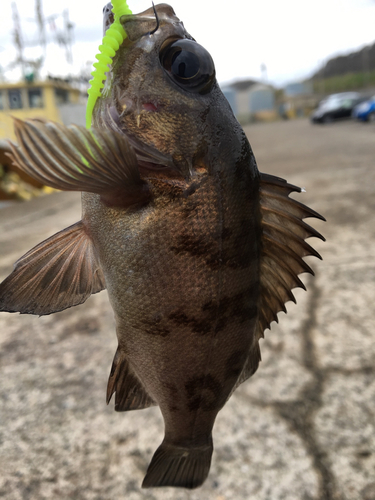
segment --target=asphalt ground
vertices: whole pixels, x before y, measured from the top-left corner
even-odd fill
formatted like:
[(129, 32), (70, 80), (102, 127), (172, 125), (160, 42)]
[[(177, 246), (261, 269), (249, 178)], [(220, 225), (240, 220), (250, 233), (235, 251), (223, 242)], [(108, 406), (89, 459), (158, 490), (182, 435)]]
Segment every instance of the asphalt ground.
[[(203, 487), (192, 491), (168, 488), (159, 490), (141, 490), (140, 485), (153, 452), (163, 439), (163, 425), (158, 408), (119, 414), (105, 404), (106, 383), (116, 346), (113, 317), (105, 292), (93, 296), (84, 305), (53, 315), (40, 318), (24, 315), (0, 313), (0, 497), (11, 500), (37, 499), (108, 500), (116, 499), (185, 500), (375, 500), (375, 329), (374, 310), (375, 288), (375, 126), (349, 122), (314, 127), (306, 119), (287, 122), (250, 125), (246, 129), (261, 171), (278, 175), (307, 190), (296, 198), (327, 217), (327, 223), (312, 221), (328, 241), (313, 241), (324, 260), (308, 259), (316, 272), (315, 278), (303, 275), (308, 291), (296, 290), (297, 306), (288, 302), (288, 314), (279, 313), (280, 325), (273, 324), (261, 344), (263, 360), (257, 373), (237, 390), (218, 417), (214, 431), (215, 450), (210, 474)], [(80, 218), (80, 198), (76, 193), (59, 193), (0, 210), (0, 281), (11, 271), (13, 262), (34, 245)]]

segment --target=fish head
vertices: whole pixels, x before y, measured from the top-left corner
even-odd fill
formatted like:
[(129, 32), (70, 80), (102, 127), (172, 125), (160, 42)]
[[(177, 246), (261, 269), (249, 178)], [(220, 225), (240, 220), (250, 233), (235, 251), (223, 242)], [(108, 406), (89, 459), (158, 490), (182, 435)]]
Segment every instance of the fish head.
[[(109, 128), (124, 134), (136, 151), (142, 176), (177, 177), (186, 180), (218, 167), (221, 161), (227, 155), (238, 154), (239, 148), (235, 137), (239, 127), (229, 105), (220, 89), (215, 76), (215, 65), (209, 52), (188, 33), (170, 5), (160, 4), (139, 14), (122, 16), (120, 20), (127, 36), (115, 55), (102, 95), (98, 100), (93, 113), (93, 125), (102, 128)], [(108, 5), (104, 10), (104, 26), (109, 26), (113, 19)]]

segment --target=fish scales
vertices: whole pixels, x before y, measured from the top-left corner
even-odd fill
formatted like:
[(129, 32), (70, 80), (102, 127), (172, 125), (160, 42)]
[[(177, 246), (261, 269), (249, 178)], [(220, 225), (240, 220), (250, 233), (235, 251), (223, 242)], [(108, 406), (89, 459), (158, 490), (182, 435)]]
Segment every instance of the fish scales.
[[(256, 371), (260, 360), (259, 340), (288, 300), (294, 300), (292, 289), (304, 285), (298, 277), (301, 272), (313, 272), (302, 259), (308, 255), (321, 256), (304, 240), (311, 236), (324, 238), (302, 220), (307, 217), (323, 218), (311, 209), (289, 198), (289, 193), (302, 191), (280, 178), (260, 173), (248, 141), (217, 84), (212, 57), (187, 32), (169, 5), (161, 4), (138, 15), (124, 16), (121, 21), (128, 35), (116, 55), (102, 96), (95, 107), (91, 132), (76, 126), (67, 127), (38, 120), (14, 121), (18, 144), (11, 144), (13, 162), (24, 171), (46, 184), (60, 189), (82, 191), (82, 220), (36, 246), (16, 263), (14, 271), (0, 284), (0, 310), (43, 315), (83, 303), (90, 295), (106, 288), (115, 317), (118, 343), (107, 386), (107, 404), (115, 393), (116, 411), (136, 410), (158, 405), (165, 421), (165, 438), (151, 459), (142, 487), (175, 486), (194, 488), (201, 485), (208, 476), (213, 448), (212, 430), (216, 416), (236, 387)], [(105, 9), (104, 27), (112, 23), (110, 4)]]
[[(249, 345), (256, 315), (259, 274), (259, 245), (255, 218), (252, 224), (243, 214), (254, 213), (254, 198), (246, 194), (252, 190), (252, 178), (244, 179), (245, 189), (238, 195), (237, 189), (224, 189), (225, 179), (204, 177), (200, 182), (195, 181), (194, 191), (186, 196), (181, 188), (181, 196), (176, 198), (175, 193), (165, 193), (163, 198), (139, 211), (131, 220), (131, 228), (125, 230), (130, 218), (123, 211), (103, 206), (96, 195), (84, 194), (84, 209), (90, 212), (89, 231), (99, 251), (102, 268), (107, 279), (110, 300), (117, 317), (119, 345), (124, 349), (151, 396), (158, 402), (163, 412), (169, 411), (169, 393), (165, 397), (163, 383), (171, 379), (178, 381), (179, 404), (183, 410), (192, 408), (191, 395), (184, 388), (193, 378), (209, 376), (222, 387), (214, 409), (216, 413), (225, 401), (233, 385), (233, 380), (225, 380), (227, 358), (242, 350), (244, 356)], [(149, 357), (143, 354), (148, 351), (152, 352), (153, 365), (149, 366)], [(194, 394), (195, 406), (199, 395), (197, 387)], [(185, 430), (194, 438), (194, 428)], [(120, 260), (116, 255), (121, 255), (125, 247), (127, 252)], [(179, 350), (185, 354), (183, 360), (178, 356)], [(115, 256), (108, 261), (107, 254)], [(207, 406), (203, 397), (202, 406)], [(213, 338), (217, 347), (213, 347)]]

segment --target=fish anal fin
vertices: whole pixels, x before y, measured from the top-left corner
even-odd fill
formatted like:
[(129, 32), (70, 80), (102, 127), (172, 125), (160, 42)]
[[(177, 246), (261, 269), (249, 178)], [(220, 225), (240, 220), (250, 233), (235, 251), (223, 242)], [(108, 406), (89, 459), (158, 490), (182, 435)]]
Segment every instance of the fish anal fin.
[(260, 290), (258, 306), (258, 324), (256, 330), (256, 337), (261, 338), (265, 329), (270, 327), (270, 323), (277, 320), (277, 313), (285, 310), (285, 303), (289, 300), (295, 300), (291, 290), (297, 287), (306, 288), (297, 275), (305, 272), (315, 274), (302, 258), (309, 256), (321, 257), (317, 251), (304, 241), (312, 236), (325, 240), (323, 236), (302, 220), (308, 217), (314, 217), (322, 220), (326, 220), (320, 214), (299, 202), (289, 197), (289, 193), (302, 191), (299, 187), (289, 184), (283, 179), (267, 174), (260, 174), (260, 208), (262, 223), (262, 244), (260, 268)]
[(153, 400), (147, 393), (141, 382), (131, 368), (125, 354), (118, 348), (114, 357), (107, 387), (107, 395), (106, 400), (108, 405), (114, 392), (115, 394), (115, 412), (127, 411), (147, 408), (156, 404)]
[(105, 288), (105, 280), (97, 258), (95, 249), (82, 221), (81, 221), (61, 231), (34, 247), (16, 262), (13, 272), (0, 284), (0, 311), (13, 312), (19, 312), (23, 314), (45, 315), (60, 311), (82, 303), (92, 294), (99, 292)]

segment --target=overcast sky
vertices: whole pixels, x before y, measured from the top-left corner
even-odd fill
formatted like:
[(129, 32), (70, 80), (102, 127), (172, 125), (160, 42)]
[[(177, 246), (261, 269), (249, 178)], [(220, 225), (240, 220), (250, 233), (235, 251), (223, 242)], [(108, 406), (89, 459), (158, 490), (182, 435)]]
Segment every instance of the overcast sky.
[[(225, 1), (197, 0), (170, 0), (171, 5), (191, 35), (210, 52), (215, 62), (218, 81), (222, 83), (238, 78), (261, 79), (261, 64), (266, 65), (268, 81), (279, 86), (288, 82), (306, 78), (319, 68), (329, 58), (338, 54), (344, 54), (375, 41), (375, 0), (315, 0), (311, 2), (304, 0), (229, 0)], [(64, 0), (60, 3), (53, 0), (42, 0), (45, 17), (60, 13), (65, 8), (69, 8), (69, 17), (74, 26), (73, 66), (66, 63), (64, 50), (56, 45), (49, 45), (44, 71), (59, 76), (77, 72), (89, 61), (93, 62), (102, 34), (102, 16), (103, 0)], [(11, 1), (4, 0), (1, 7), (0, 28), (0, 66), (5, 70), (16, 54), (12, 44), (12, 16)], [(36, 25), (29, 19), (35, 17), (34, 0), (17, 0), (17, 4), (25, 39), (29, 41), (37, 38)], [(150, 6), (152, 0), (128, 0), (128, 4), (134, 13), (142, 12)], [(7, 79), (17, 79), (20, 74), (16, 70), (6, 73)], [(26, 56), (35, 57), (42, 51), (38, 49), (28, 49)], [(58, 28), (63, 19), (57, 18), (54, 25)], [(47, 34), (53, 32), (48, 24)]]

